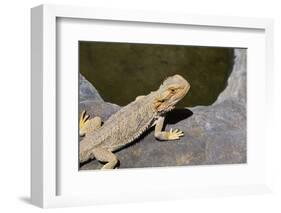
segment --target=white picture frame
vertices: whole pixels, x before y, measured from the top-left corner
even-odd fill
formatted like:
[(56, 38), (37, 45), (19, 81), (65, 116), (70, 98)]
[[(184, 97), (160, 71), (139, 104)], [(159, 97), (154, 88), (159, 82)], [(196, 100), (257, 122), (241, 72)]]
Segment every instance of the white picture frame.
[[(31, 9), (31, 27), (32, 80), (31, 127), (32, 131), (31, 138), (31, 203), (44, 208), (51, 207), (85, 205), (104, 203), (129, 202), (136, 202), (148, 200), (182, 199), (190, 197), (205, 196), (263, 193), (271, 191), (271, 173), (270, 152), (272, 116), (272, 98), (273, 60), (273, 21), (269, 19), (246, 18), (236, 17), (223, 17), (139, 11), (127, 11), (107, 9), (66, 6), (42, 5)], [(57, 185), (61, 184), (59, 174), (63, 170), (58, 164), (59, 154), (56, 142), (58, 137), (57, 126), (57, 113), (58, 98), (57, 94), (61, 79), (57, 78), (57, 51), (58, 45), (57, 36), (58, 22), (60, 18), (71, 20), (75, 19), (86, 20), (115, 21), (119, 23), (141, 23), (145, 26), (152, 23), (160, 27), (165, 26), (168, 30), (174, 26), (199, 26), (203, 28), (222, 29), (229, 31), (253, 29), (263, 33), (261, 40), (265, 42), (261, 62), (263, 66), (260, 74), (267, 78), (259, 78), (258, 82), (263, 81), (264, 85), (261, 89), (263, 103), (259, 102), (261, 109), (266, 106), (268, 112), (262, 122), (267, 131), (257, 133), (262, 138), (261, 143), (263, 149), (259, 149), (257, 155), (264, 156), (262, 165), (254, 165), (255, 169), (254, 174), (259, 176), (251, 182), (251, 176), (235, 183), (224, 182), (219, 179), (215, 181), (211, 178), (202, 185), (196, 179), (196, 175), (191, 178), (193, 187), (189, 185), (172, 185), (154, 182), (156, 186), (148, 192), (146, 187), (141, 182), (141, 173), (146, 170), (135, 171), (130, 178), (134, 179), (134, 183), (138, 182), (143, 190), (125, 185), (131, 180), (125, 180), (122, 189), (123, 196), (120, 196), (120, 192), (104, 186), (104, 193), (102, 188), (97, 188), (95, 195), (84, 193), (88, 189), (81, 185), (81, 193), (60, 194)], [(241, 165), (226, 168), (222, 167), (218, 168), (214, 166), (199, 168), (202, 172), (195, 168), (185, 167), (178, 169), (168, 168), (164, 170), (150, 169), (150, 174), (154, 176), (163, 175), (163, 171), (174, 171), (169, 177), (173, 182), (181, 175), (187, 175), (194, 171), (200, 180), (200, 176), (216, 170), (218, 175), (233, 171)], [(99, 180), (113, 179), (113, 175), (122, 178), (131, 174), (129, 170), (114, 172), (107, 171), (101, 176), (87, 173), (85, 180), (100, 178)], [(74, 187), (78, 183), (73, 183), (74, 178), (69, 177), (68, 187), (72, 187), (69, 191), (79, 191), (79, 187)], [(249, 101), (256, 104), (256, 99), (252, 98), (255, 91), (250, 87), (248, 93)], [(240, 170), (238, 176), (252, 172), (246, 165)], [(250, 81), (253, 89), (257, 85), (253, 83), (255, 79), (250, 74)], [(203, 46), (209, 44), (202, 42)], [(89, 191), (94, 189), (89, 187)]]

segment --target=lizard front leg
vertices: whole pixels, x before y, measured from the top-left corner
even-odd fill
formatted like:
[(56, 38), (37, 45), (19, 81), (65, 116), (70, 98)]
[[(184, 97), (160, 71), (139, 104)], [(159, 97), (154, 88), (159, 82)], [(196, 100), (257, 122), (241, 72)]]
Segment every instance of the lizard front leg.
[(86, 111), (84, 111), (81, 113), (80, 120), (80, 124), (79, 135), (81, 136), (85, 136), (85, 134), (88, 134), (92, 132), (101, 127), (102, 122), (100, 117), (94, 117), (93, 119), (89, 119), (90, 116), (86, 114)]
[(177, 129), (175, 130), (170, 129), (170, 131), (169, 132), (165, 131), (162, 131), (164, 123), (165, 116), (162, 116), (157, 119), (155, 129), (154, 135), (157, 139), (162, 141), (167, 140), (176, 140), (183, 136), (184, 134), (183, 132)]
[(92, 150), (95, 157), (98, 161), (104, 162), (108, 162), (101, 168), (104, 169), (114, 169), (114, 168), (118, 162), (117, 156), (112, 153), (113, 152), (106, 150), (108, 149), (100, 148), (96, 148)]

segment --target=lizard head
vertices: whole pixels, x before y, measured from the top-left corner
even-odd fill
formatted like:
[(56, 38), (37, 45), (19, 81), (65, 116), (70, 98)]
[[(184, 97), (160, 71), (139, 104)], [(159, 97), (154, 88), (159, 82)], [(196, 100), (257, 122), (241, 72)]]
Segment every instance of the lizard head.
[(186, 95), (190, 88), (190, 84), (180, 75), (175, 75), (167, 78), (162, 84), (156, 92), (156, 97), (153, 104), (154, 108), (157, 112), (162, 113), (172, 110), (175, 106), (175, 104), (179, 101)]

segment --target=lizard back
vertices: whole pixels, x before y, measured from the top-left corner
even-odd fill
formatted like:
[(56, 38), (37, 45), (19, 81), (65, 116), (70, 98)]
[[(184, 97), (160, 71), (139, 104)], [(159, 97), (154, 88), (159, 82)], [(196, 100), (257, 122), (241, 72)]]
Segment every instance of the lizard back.
[(147, 128), (151, 127), (153, 123), (156, 116), (151, 103), (150, 99), (150, 95), (148, 95), (132, 102), (114, 114), (105, 122), (103, 126), (92, 133), (85, 136), (80, 143), (80, 157), (85, 156), (84, 159), (90, 158), (90, 154), (92, 149), (98, 147), (106, 148), (111, 151), (117, 150), (125, 146), (133, 141), (141, 135)]

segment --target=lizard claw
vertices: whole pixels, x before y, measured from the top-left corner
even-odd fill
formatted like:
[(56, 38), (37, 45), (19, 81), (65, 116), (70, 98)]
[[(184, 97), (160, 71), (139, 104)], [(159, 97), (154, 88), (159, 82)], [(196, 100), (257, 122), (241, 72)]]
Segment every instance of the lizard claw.
[(89, 119), (89, 115), (87, 115), (85, 110), (81, 113), (80, 120), (80, 128), (83, 128), (88, 120)]
[(183, 136), (184, 136), (184, 135), (183, 131), (182, 131), (178, 129), (174, 130), (173, 131), (172, 127), (168, 133), (168, 140), (176, 140)]
[(79, 125), (80, 131), (80, 136), (83, 136), (85, 134), (82, 130), (86, 125), (90, 116), (86, 114), (86, 113), (85, 109), (81, 114), (79, 124), (80, 122), (80, 127)]

